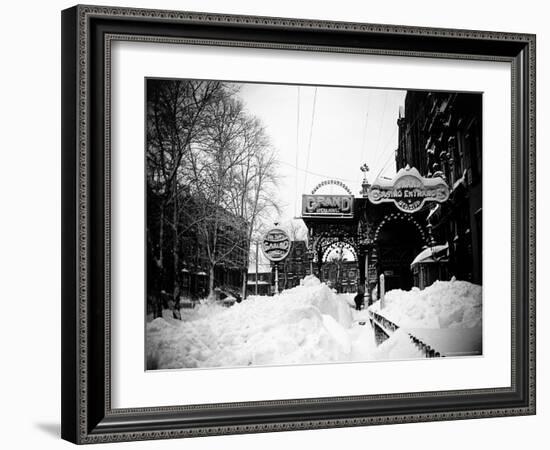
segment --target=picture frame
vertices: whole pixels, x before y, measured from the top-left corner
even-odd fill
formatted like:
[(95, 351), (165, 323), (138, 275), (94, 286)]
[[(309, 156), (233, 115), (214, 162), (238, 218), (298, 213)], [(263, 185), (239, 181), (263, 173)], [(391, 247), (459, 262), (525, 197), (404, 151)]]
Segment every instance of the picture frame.
[[(339, 427), (535, 414), (535, 35), (524, 34), (263, 17), (78, 5), (62, 11), (62, 437), (77, 444)], [(187, 42), (193, 45), (324, 52), (443, 59), (454, 61), (499, 61), (511, 64), (511, 138), (512, 159), (511, 186), (512, 268), (511, 299), (511, 385), (506, 387), (378, 394), (372, 395), (321, 397), (113, 409), (111, 399), (111, 334), (116, 324), (111, 323), (111, 208), (110, 185), (112, 181), (110, 148), (111, 46), (114, 41), (152, 42), (161, 45)]]

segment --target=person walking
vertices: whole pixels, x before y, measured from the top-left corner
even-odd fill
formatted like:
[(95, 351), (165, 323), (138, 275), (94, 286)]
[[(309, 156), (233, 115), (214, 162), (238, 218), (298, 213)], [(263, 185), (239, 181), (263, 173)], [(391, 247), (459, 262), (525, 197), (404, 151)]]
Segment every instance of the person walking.
[(364, 287), (359, 285), (358, 290), (356, 296), (354, 297), (354, 301), (356, 305), (356, 310), (359, 311), (361, 310), (364, 303)]

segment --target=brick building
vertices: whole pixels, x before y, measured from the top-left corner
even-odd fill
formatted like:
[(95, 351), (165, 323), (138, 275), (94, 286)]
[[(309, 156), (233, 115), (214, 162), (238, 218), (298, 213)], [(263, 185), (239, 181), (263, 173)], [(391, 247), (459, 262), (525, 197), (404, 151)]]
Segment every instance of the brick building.
[[(472, 93), (409, 91), (406, 96), (404, 109), (400, 110), (400, 116), (398, 120), (399, 142), (396, 154), (396, 170), (408, 166), (414, 167), (425, 177), (439, 176), (445, 179), (451, 190), (450, 199), (442, 204), (431, 204), (425, 225), (439, 246), (438, 255), (429, 255), (424, 264), (442, 262), (446, 260), (448, 271), (444, 272), (447, 277), (453, 276), (479, 284), (482, 284), (482, 94)], [(430, 279), (420, 281), (422, 264), (417, 264), (413, 269), (416, 285), (430, 284)], [(441, 276), (442, 271), (438, 269), (424, 272), (436, 273)], [(448, 246), (443, 253), (441, 246)]]

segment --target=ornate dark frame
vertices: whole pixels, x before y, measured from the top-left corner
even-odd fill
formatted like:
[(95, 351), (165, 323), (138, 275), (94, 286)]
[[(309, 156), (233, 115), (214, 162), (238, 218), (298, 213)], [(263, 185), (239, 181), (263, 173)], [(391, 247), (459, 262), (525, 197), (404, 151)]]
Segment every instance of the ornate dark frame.
[[(76, 443), (88, 443), (351, 426), (535, 414), (535, 35), (321, 21), (89, 6), (76, 6), (62, 12), (62, 437)], [(504, 388), (307, 399), (129, 409), (112, 409), (110, 399), (110, 117), (110, 43), (114, 40), (124, 40), (303, 50), (499, 61), (511, 62), (512, 77), (512, 385)]]

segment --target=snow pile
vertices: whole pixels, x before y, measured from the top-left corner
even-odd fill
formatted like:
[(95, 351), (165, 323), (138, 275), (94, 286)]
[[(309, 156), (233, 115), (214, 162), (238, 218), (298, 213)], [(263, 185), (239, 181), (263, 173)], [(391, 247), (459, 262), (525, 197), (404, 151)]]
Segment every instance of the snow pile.
[(301, 285), (273, 297), (253, 296), (227, 309), (215, 304), (203, 304), (191, 311), (182, 310), (184, 320), (180, 321), (168, 317), (155, 319), (147, 325), (147, 368), (152, 369), (163, 369), (189, 367), (233, 367), (237, 366), (312, 363), (349, 360), (352, 346), (349, 330), (352, 324), (351, 310), (346, 302), (316, 278), (311, 276), (305, 278)]
[(386, 293), (384, 310), (380, 311), (380, 301), (376, 302), (369, 308), (373, 311), (378, 312), (385, 317), (401, 327), (410, 328), (473, 328), (481, 325), (482, 301), (482, 287), (466, 281), (451, 281), (437, 281), (422, 291), (415, 287), (409, 291), (393, 290)]
[(419, 349), (412, 343), (408, 334), (401, 329), (397, 329), (390, 337), (379, 345), (373, 353), (372, 358), (378, 360), (394, 360), (413, 359), (424, 358), (425, 356), (420, 349)]

